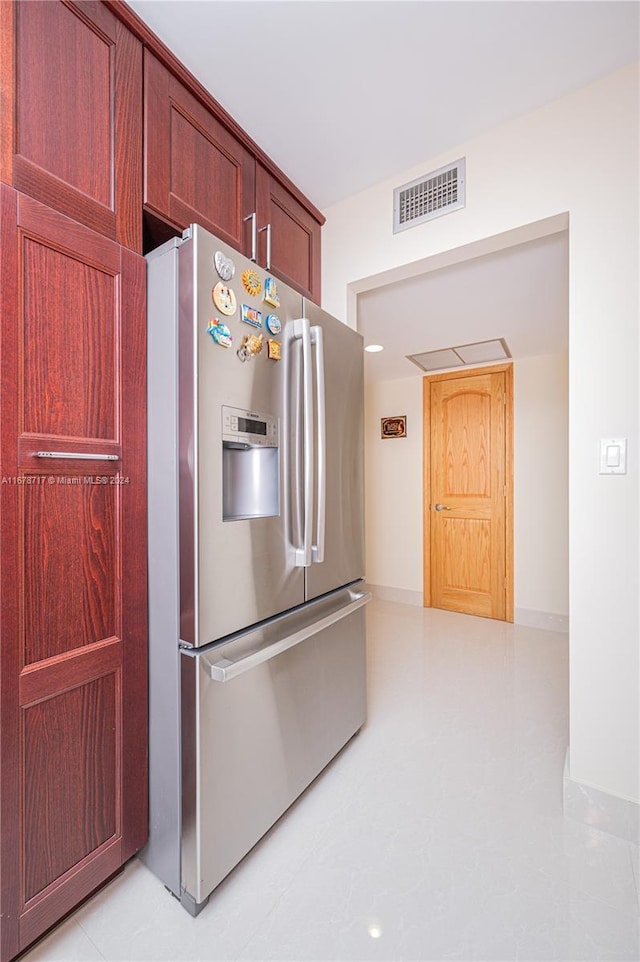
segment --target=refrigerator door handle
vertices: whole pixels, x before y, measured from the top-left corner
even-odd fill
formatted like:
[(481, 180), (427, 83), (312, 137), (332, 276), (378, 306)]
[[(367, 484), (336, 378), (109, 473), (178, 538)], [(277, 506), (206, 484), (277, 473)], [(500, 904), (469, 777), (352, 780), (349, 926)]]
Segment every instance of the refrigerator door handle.
[(366, 605), (373, 598), (369, 591), (356, 592), (351, 593), (352, 598), (351, 602), (328, 615), (275, 642), (270, 645), (235, 662), (223, 657), (217, 662), (208, 666), (211, 679), (218, 682), (226, 682), (270, 660), (285, 651), (299, 644), (314, 635), (331, 626)]
[(312, 562), (321, 564), (324, 560), (326, 515), (326, 421), (323, 329), (319, 326), (311, 326), (311, 342), (316, 348), (315, 356), (316, 362), (316, 411), (317, 433), (317, 516), (316, 543), (312, 545)]
[(305, 318), (294, 320), (293, 336), (302, 340), (302, 391), (304, 456), (303, 461), (303, 490), (304, 494), (303, 543), (302, 548), (295, 548), (295, 566), (300, 567), (308, 567), (312, 564), (314, 464), (313, 433), (313, 395), (311, 353), (311, 334), (309, 321)]

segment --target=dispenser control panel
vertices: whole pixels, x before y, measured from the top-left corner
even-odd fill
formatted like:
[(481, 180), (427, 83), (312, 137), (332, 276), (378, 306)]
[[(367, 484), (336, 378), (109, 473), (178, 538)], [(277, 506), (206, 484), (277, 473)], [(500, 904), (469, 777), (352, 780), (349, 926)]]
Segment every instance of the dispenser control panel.
[(235, 442), (268, 447), (278, 447), (278, 419), (271, 415), (243, 410), (228, 406), (222, 406), (222, 431), (223, 441)]

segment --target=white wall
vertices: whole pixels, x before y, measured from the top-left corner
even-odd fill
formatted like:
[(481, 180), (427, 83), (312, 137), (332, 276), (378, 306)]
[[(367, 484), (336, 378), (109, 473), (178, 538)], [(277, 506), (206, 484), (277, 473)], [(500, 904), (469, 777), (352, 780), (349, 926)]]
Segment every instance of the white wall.
[(539, 612), (562, 616), (569, 615), (568, 492), (568, 359), (566, 355), (549, 355), (518, 359), (514, 365), (514, 586), (515, 622), (525, 621), (524, 612)]
[[(411, 377), (404, 379), (370, 384), (365, 391), (365, 493), (366, 577), (368, 583), (397, 589), (419, 595), (415, 600), (421, 603), (423, 588), (422, 439), (422, 377)], [(407, 415), (407, 438), (381, 439), (380, 418), (395, 415)]]
[[(348, 285), (370, 275), (563, 212), (569, 212), (570, 326), (569, 422), (570, 426), (570, 567), (571, 777), (635, 802), (640, 800), (638, 734), (638, 577), (639, 559), (638, 518), (638, 206), (638, 68), (636, 64), (447, 152), (326, 210), (327, 221), (323, 234), (323, 306), (336, 315), (347, 317)], [(392, 232), (392, 188), (462, 156), (466, 156), (467, 208), (394, 236)], [(598, 475), (597, 446), (599, 437), (630, 438), (629, 472), (624, 478)]]

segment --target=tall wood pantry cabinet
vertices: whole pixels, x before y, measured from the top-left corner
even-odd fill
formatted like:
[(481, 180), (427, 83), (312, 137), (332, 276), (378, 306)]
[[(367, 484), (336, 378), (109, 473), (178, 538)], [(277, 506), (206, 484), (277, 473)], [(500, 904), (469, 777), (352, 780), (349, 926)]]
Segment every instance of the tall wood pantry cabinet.
[(110, 877), (145, 844), (147, 838), (146, 291), (143, 253), (195, 220), (249, 255), (282, 279), (318, 302), (320, 293), (320, 231), (324, 218), (122, 0), (0, 0), (0, 782), (0, 962), (9, 962)]
[(0, 956), (3, 962), (14, 957), (122, 866), (147, 840), (146, 356), (145, 263), (141, 253), (141, 144), (142, 46), (103, 4), (33, 1), (0, 4), (2, 36), (0, 194), (0, 603)]

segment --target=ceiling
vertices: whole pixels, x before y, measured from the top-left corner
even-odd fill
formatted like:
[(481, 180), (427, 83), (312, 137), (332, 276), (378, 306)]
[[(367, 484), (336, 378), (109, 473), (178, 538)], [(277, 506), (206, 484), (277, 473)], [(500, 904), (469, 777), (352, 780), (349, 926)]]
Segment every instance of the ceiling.
[(638, 58), (638, 3), (611, 0), (302, 0), (128, 0), (139, 15), (261, 147), (320, 209), (438, 154), (478, 134), (586, 84)]
[(358, 297), (358, 328), (367, 343), (382, 344), (386, 350), (376, 354), (365, 354), (366, 381), (389, 380), (423, 374), (405, 355), (504, 337), (512, 357), (560, 353), (568, 350), (568, 234), (564, 231), (500, 251), (475, 257), (457, 264), (361, 293)]
[[(491, 128), (553, 100), (639, 58), (640, 3), (622, 0), (325, 0), (128, 0), (130, 5), (247, 132), (320, 209), (442, 153)], [(362, 293), (358, 297), (358, 326), (367, 340), (385, 345), (382, 354), (365, 356), (367, 381), (421, 374), (404, 355), (504, 336), (514, 357), (568, 349), (568, 256), (565, 232)]]

